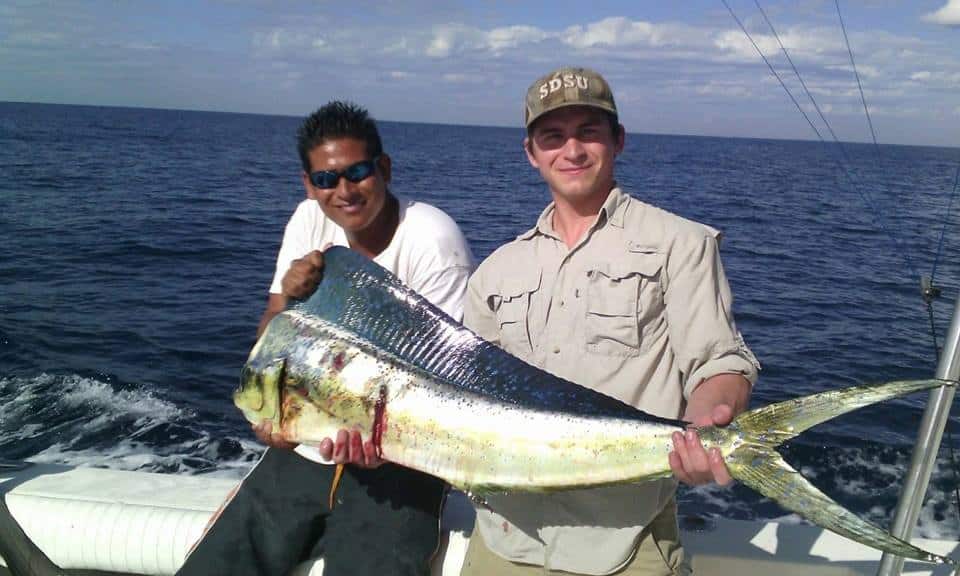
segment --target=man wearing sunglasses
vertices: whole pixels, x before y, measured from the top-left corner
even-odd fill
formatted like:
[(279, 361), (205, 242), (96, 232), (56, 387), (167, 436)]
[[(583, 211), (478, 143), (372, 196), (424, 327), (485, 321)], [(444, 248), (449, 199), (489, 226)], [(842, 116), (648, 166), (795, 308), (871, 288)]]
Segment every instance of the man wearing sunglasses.
[[(302, 562), (323, 557), (325, 576), (367, 575), (427, 576), (439, 541), (439, 516), (445, 487), (441, 480), (416, 471), (380, 461), (371, 442), (356, 431), (341, 430), (335, 438), (324, 440), (319, 449), (289, 444), (265, 426), (254, 431), (270, 448), (236, 491), (178, 574), (286, 575)], [(299, 204), (285, 229), (270, 295), (258, 329), (258, 336), (274, 316), (284, 310), (289, 300), (309, 297), (321, 280), (323, 263), (322, 250), (331, 245), (346, 246), (372, 259), (454, 318), (462, 318), (462, 301), (473, 264), (471, 252), (456, 222), (437, 208), (391, 194), (391, 158), (384, 152), (376, 125), (363, 108), (334, 100), (305, 119), (298, 132), (298, 150), (303, 170), (302, 179), (307, 198)], [(327, 500), (336, 475), (334, 464), (346, 464), (335, 495), (335, 506), (331, 511)]]
[[(759, 366), (736, 329), (731, 310), (732, 298), (718, 253), (718, 231), (650, 206), (629, 195), (614, 178), (615, 161), (624, 148), (625, 136), (608, 83), (593, 70), (563, 67), (532, 83), (525, 98), (526, 156), (548, 186), (553, 201), (544, 209), (535, 226), (489, 256), (470, 279), (463, 323), (484, 338), (548, 372), (596, 390), (660, 417), (684, 419), (698, 425), (725, 425), (746, 406)], [(674, 478), (634, 484), (547, 494), (493, 494), (480, 506), (464, 563), (463, 576), (514, 576), (553, 573), (671, 576), (687, 574), (677, 526)], [(705, 451), (694, 430), (675, 434), (670, 461), (675, 479), (691, 484), (731, 482), (720, 453)]]

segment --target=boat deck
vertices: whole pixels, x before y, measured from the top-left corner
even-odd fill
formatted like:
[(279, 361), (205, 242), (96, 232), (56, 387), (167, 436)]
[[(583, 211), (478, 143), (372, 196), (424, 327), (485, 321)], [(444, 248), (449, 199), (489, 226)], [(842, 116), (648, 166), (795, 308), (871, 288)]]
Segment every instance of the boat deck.
[[(183, 476), (37, 464), (18, 471), (0, 471), (0, 489), (11, 512), (28, 536), (57, 564), (72, 574), (89, 576), (113, 574), (164, 575), (174, 574), (212, 515), (236, 483), (236, 479), (196, 476)], [(833, 576), (876, 575), (880, 552), (808, 524), (758, 521), (709, 520), (699, 529), (683, 530), (684, 544), (697, 576), (763, 575), (792, 576)], [(472, 508), (462, 493), (452, 493), (444, 515), (444, 543), (433, 569), (435, 576), (458, 575), (472, 524)], [(913, 576), (946, 576), (952, 574), (951, 568), (907, 560), (903, 574)], [(957, 549), (957, 542), (917, 539), (914, 543), (938, 554), (953, 555)], [(322, 575), (322, 562), (299, 567), (296, 576)]]

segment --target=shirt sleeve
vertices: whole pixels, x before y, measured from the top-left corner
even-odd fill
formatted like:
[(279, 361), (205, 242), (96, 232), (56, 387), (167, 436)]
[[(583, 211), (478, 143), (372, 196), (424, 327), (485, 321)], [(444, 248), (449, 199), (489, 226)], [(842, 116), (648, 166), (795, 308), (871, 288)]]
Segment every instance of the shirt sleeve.
[(732, 294), (721, 263), (716, 235), (706, 235), (688, 250), (673, 251), (667, 265), (669, 283), (665, 291), (665, 301), (671, 342), (683, 377), (684, 395), (686, 399), (702, 381), (717, 374), (728, 373), (742, 374), (752, 385), (756, 380), (760, 366), (737, 329), (732, 314)]
[(306, 224), (302, 208), (297, 208), (286, 225), (281, 246), (278, 253), (274, 277), (269, 290), (271, 294), (282, 294), (282, 280), (293, 261), (307, 254), (310, 250), (308, 243), (308, 235), (306, 231)]
[(416, 286), (409, 286), (415, 291), (446, 313), (458, 322), (462, 321), (464, 310), (463, 304), (471, 268), (467, 265), (457, 265), (433, 271), (419, 279)]
[(420, 204), (418, 212), (408, 210), (405, 224), (407, 241), (401, 249), (409, 254), (408, 260), (401, 260), (395, 273), (413, 290), (460, 323), (463, 317), (463, 304), (469, 278), (474, 266), (472, 253), (463, 233), (452, 218), (436, 208)]

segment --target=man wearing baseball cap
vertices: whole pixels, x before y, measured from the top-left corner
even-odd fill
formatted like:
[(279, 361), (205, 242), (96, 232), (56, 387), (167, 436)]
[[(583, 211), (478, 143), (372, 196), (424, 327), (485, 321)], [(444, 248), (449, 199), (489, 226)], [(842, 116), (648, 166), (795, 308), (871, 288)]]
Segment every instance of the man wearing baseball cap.
[[(542, 369), (614, 397), (656, 416), (685, 419), (696, 425), (725, 425), (746, 408), (760, 366), (736, 329), (731, 310), (732, 298), (718, 252), (719, 232), (635, 199), (614, 180), (615, 160), (624, 148), (625, 135), (610, 86), (597, 72), (584, 68), (563, 67), (534, 81), (526, 94), (524, 116), (527, 134), (523, 144), (530, 164), (539, 170), (553, 197), (532, 228), (496, 251), (482, 263), (469, 281), (464, 323), (481, 336)], [(705, 451), (694, 430), (676, 434), (670, 460), (675, 479), (548, 494), (493, 495), (479, 507), (462, 574), (468, 576), (537, 574), (553, 571), (581, 574), (687, 575), (677, 524), (675, 494), (676, 480), (691, 484), (732, 481), (719, 453)]]

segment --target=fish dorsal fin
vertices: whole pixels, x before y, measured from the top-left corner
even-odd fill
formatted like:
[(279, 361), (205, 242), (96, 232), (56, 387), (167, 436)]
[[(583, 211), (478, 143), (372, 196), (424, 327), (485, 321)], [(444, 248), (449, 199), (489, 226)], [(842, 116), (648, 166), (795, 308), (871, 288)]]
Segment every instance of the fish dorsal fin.
[(654, 417), (616, 399), (559, 378), (526, 363), (480, 338), (408, 287), (388, 271), (365, 257), (346, 248), (334, 246), (325, 251), (323, 277), (316, 291), (308, 300), (294, 305), (298, 312), (318, 317), (344, 330), (360, 340), (450, 385), (510, 403), (536, 409), (566, 411), (580, 414), (640, 420), (645, 419), (677, 425), (676, 421)]

